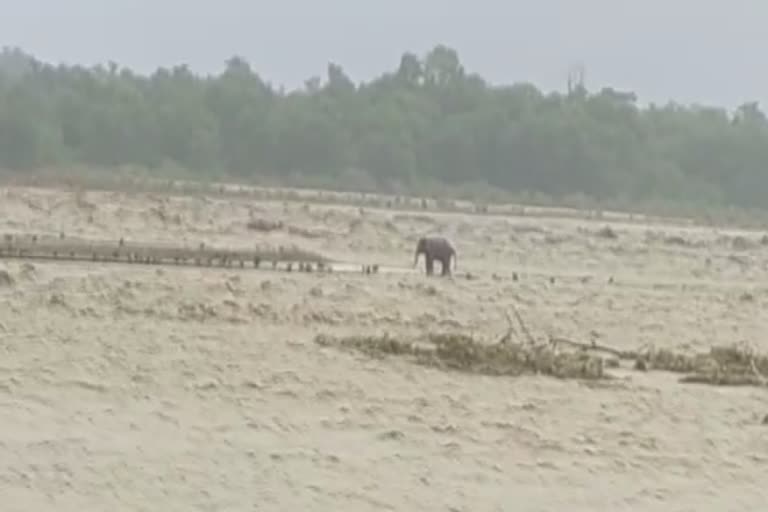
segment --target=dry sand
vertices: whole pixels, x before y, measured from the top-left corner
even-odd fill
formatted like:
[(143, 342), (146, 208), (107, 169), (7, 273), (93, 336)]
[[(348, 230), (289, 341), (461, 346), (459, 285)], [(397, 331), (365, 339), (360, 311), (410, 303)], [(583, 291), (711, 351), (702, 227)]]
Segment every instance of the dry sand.
[[(760, 423), (768, 411), (768, 389), (682, 385), (672, 374), (631, 372), (613, 382), (598, 385), (540, 377), (498, 378), (445, 372), (391, 359), (371, 359), (314, 344), (314, 334), (397, 333), (455, 330), (493, 337), (506, 331), (505, 307), (517, 306), (535, 336), (560, 335), (630, 349), (649, 343), (659, 347), (708, 349), (712, 345), (746, 341), (767, 352), (768, 250), (756, 233), (737, 234), (704, 229), (615, 224), (616, 239), (596, 235), (603, 225), (582, 220), (477, 217), (188, 198), (15, 189), (0, 190), (0, 232), (28, 232), (165, 241), (180, 240), (246, 247), (256, 244), (296, 244), (340, 259), (404, 267), (404, 271), (367, 276), (355, 273), (316, 274), (77, 263), (0, 261), (14, 282), (0, 284), (0, 500), (5, 511), (165, 510), (366, 511), (732, 511), (759, 510), (767, 504), (768, 428)], [(430, 279), (410, 269), (415, 236), (436, 231), (451, 236), (459, 250), (459, 272), (470, 272), (476, 279)], [(266, 234), (245, 229), (249, 216), (282, 219), (287, 228)]]

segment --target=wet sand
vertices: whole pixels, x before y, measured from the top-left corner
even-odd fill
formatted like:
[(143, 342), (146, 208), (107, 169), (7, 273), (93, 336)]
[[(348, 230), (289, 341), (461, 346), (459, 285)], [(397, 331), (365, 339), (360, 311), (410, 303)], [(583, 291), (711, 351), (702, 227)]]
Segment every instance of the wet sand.
[[(121, 510), (556, 511), (696, 511), (759, 510), (768, 500), (763, 478), (768, 464), (768, 389), (680, 385), (675, 374), (624, 372), (616, 381), (594, 384), (541, 377), (504, 378), (461, 374), (339, 351), (312, 343), (315, 334), (415, 334), (433, 331), (459, 331), (492, 338), (507, 330), (506, 309), (517, 307), (535, 337), (560, 336), (630, 349), (645, 345), (706, 350), (711, 346), (746, 341), (768, 352), (768, 246), (761, 243), (762, 234), (666, 225), (612, 224), (615, 239), (600, 233), (605, 224), (582, 219), (474, 216), (248, 201), (101, 192), (75, 194), (56, 190), (0, 189), (0, 233), (29, 232), (158, 242), (179, 241), (237, 247), (295, 245), (341, 260), (395, 267), (399, 272), (310, 274), (273, 271), (0, 260), (12, 282), (0, 282), (0, 495), (7, 510)], [(458, 274), (452, 279), (428, 278), (411, 268), (416, 237), (431, 232), (448, 235), (459, 249)], [(253, 217), (283, 220), (284, 228), (265, 233), (246, 228)]]

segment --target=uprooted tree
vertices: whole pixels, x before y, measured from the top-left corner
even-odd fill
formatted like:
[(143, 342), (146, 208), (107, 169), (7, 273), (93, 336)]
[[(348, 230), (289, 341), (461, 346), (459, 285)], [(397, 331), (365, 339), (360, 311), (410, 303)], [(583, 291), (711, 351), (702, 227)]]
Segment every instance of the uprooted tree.
[(322, 346), (363, 353), (371, 357), (404, 357), (416, 364), (453, 371), (496, 376), (542, 375), (565, 379), (602, 380), (614, 378), (609, 369), (619, 369), (622, 361), (631, 361), (629, 368), (638, 371), (667, 371), (683, 374), (679, 382), (731, 386), (751, 386), (768, 387), (768, 355), (758, 353), (745, 344), (710, 348), (709, 352), (693, 353), (679, 353), (671, 350), (648, 347), (633, 351), (624, 351), (593, 343), (582, 343), (564, 338), (550, 337), (544, 342), (536, 340), (525, 324), (520, 314), (514, 310), (518, 328), (514, 327), (511, 316), (507, 315), (511, 327), (499, 340), (488, 340), (462, 333), (432, 333), (406, 339), (389, 335), (335, 337), (321, 334), (315, 337), (315, 343)]

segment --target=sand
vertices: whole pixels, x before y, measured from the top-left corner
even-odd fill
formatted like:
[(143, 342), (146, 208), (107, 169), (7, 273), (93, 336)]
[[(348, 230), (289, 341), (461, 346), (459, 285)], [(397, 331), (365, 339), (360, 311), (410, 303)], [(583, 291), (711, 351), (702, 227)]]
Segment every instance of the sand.
[[(416, 334), (432, 331), (458, 331), (494, 338), (507, 330), (506, 309), (517, 307), (535, 337), (562, 336), (629, 349), (644, 346), (707, 350), (709, 346), (744, 341), (768, 352), (768, 251), (759, 234), (676, 226), (612, 223), (616, 238), (599, 236), (604, 223), (582, 219), (470, 216), (202, 198), (18, 188), (0, 190), (0, 232), (30, 232), (149, 241), (181, 241), (243, 247), (294, 243), (331, 257), (392, 267), (392, 271), (369, 276), (359, 273), (305, 274), (258, 270), (212, 269), (0, 260), (11, 281), (0, 283), (0, 496), (5, 511), (165, 510), (366, 511), (726, 511), (759, 510), (768, 500), (765, 476), (768, 463), (768, 388), (686, 385), (664, 372), (625, 372), (616, 380), (598, 384), (536, 376), (509, 378), (469, 375), (414, 365), (398, 359), (376, 359), (314, 344), (315, 334)], [(429, 278), (411, 268), (416, 236), (433, 232), (449, 236), (459, 249), (458, 274), (452, 279)], [(248, 219), (257, 217), (282, 220), (285, 228), (266, 233), (247, 230)]]

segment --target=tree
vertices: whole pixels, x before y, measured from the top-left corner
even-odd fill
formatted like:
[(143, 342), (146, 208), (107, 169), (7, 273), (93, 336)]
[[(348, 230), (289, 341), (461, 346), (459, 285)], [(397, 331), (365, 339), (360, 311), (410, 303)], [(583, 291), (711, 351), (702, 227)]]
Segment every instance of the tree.
[(324, 78), (312, 77), (297, 91), (274, 88), (259, 76), (242, 56), (231, 57), (218, 75), (199, 76), (183, 65), (159, 69), (146, 77), (112, 63), (93, 67), (47, 65), (17, 49), (0, 50), (0, 167), (22, 170), (73, 164), (105, 169), (126, 164), (160, 170), (167, 163), (200, 173), (225, 172), (243, 177), (268, 174), (281, 179), (298, 172), (331, 185), (342, 176), (367, 173), (377, 184), (435, 182), (452, 183), (481, 182), (510, 191), (547, 194), (553, 198), (576, 195), (600, 199), (677, 200), (765, 207), (761, 191), (768, 185), (768, 120), (757, 102), (745, 102), (732, 112), (710, 106), (669, 104), (639, 107), (635, 93), (606, 87), (594, 93), (585, 88), (545, 94), (530, 83), (491, 86), (481, 77), (466, 70), (455, 49), (439, 44), (422, 56), (406, 51), (393, 70), (365, 83), (355, 84), (338, 63), (328, 63)]

